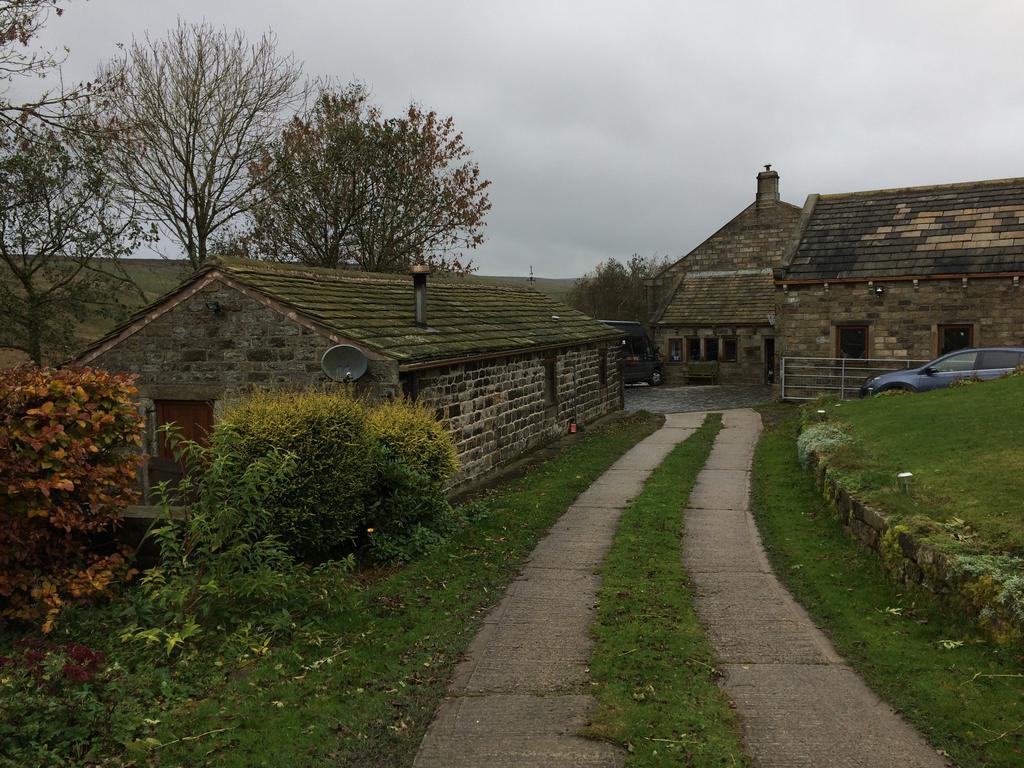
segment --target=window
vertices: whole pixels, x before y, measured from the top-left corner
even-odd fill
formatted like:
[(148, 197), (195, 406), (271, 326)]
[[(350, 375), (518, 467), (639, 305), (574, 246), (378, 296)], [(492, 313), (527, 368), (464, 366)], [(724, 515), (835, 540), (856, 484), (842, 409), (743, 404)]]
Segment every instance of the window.
[(733, 337), (731, 338), (722, 338), (722, 351), (719, 360), (726, 362), (737, 362), (737, 339)]
[(545, 370), (544, 393), (545, 405), (552, 406), (557, 403), (557, 385), (556, 376), (557, 362), (555, 358), (549, 358), (544, 361)]
[(669, 339), (669, 362), (681, 362), (683, 358), (683, 340), (678, 338)]
[(955, 354), (938, 362), (932, 367), (938, 372), (942, 373), (957, 372), (961, 372), (974, 370), (977, 352), (966, 352), (968, 353)]
[(598, 373), (599, 383), (601, 387), (607, 387), (607, 357), (608, 355), (607, 348), (598, 350)]
[(977, 368), (983, 370), (1006, 369), (1012, 369), (1017, 367), (1021, 362), (1021, 353), (1008, 350), (990, 350), (981, 353), (981, 357)]
[(719, 359), (719, 340), (716, 338), (707, 338), (704, 340), (705, 348), (705, 354), (704, 359), (710, 361), (715, 361)]
[(866, 359), (868, 347), (868, 331), (867, 326), (838, 326), (836, 330), (836, 357), (851, 359)]
[(701, 360), (701, 342), (700, 338), (694, 337), (686, 338), (687, 350), (687, 359), (690, 361), (697, 361)]
[(939, 345), (938, 354), (945, 354), (973, 346), (973, 327), (970, 325), (938, 325), (938, 339)]

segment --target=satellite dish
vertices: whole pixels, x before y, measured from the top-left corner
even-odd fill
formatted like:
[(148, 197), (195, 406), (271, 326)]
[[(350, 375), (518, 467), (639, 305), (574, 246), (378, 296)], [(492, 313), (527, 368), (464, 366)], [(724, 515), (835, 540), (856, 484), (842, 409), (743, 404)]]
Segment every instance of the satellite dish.
[(342, 344), (329, 348), (324, 354), (321, 361), (322, 370), (332, 380), (349, 382), (359, 379), (366, 372), (368, 363), (364, 354), (354, 346)]

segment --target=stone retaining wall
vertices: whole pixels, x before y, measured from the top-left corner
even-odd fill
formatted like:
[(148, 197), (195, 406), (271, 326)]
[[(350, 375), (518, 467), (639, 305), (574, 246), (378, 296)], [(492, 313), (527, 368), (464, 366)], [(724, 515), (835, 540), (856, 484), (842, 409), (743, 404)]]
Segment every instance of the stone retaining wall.
[(860, 499), (850, 492), (828, 468), (827, 461), (812, 453), (808, 458), (818, 489), (834, 510), (843, 526), (852, 537), (878, 554), (889, 574), (901, 583), (928, 593), (945, 605), (970, 617), (998, 644), (1019, 643), (1024, 636), (1024, 625), (999, 598), (1003, 586), (990, 575), (969, 574), (961, 567), (957, 558), (918, 538), (905, 526), (890, 522), (884, 512)]

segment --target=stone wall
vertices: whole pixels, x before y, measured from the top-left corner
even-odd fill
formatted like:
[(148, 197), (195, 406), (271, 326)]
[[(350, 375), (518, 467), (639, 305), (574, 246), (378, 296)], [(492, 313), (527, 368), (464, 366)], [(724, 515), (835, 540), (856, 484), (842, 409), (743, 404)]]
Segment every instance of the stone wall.
[(884, 512), (864, 502), (846, 488), (829, 469), (826, 461), (813, 454), (808, 458), (819, 490), (832, 507), (844, 529), (855, 539), (878, 555), (890, 576), (909, 587), (922, 590), (949, 607), (971, 617), (992, 639), (1001, 644), (1018, 643), (1024, 636), (1024, 625), (1011, 606), (999, 597), (1003, 586), (988, 575), (970, 572), (961, 567), (956, 557), (942, 551), (932, 544), (923, 541), (906, 526), (891, 523)]
[[(776, 291), (779, 354), (792, 357), (836, 357), (836, 327), (845, 324), (867, 325), (869, 357), (932, 360), (939, 352), (939, 325), (972, 325), (974, 346), (1024, 345), (1024, 286), (1015, 285), (1011, 277), (969, 278), (965, 286), (960, 280), (904, 280), (821, 285), (789, 285), (788, 291), (779, 286)], [(882, 287), (881, 295), (876, 294), (875, 287)]]
[[(436, 410), (438, 416), (455, 437), (462, 468), (455, 480), (456, 485), (475, 479), (531, 449), (567, 433), (573, 417), (581, 426), (622, 408), (621, 347), (613, 344), (591, 346), (547, 353), (514, 356), (492, 361), (466, 363), (420, 372), (418, 376), (419, 400)], [(554, 403), (546, 402), (546, 381), (548, 360), (554, 361), (556, 385)], [(606, 356), (605, 383), (600, 380), (601, 358)]]
[[(720, 354), (723, 348), (723, 339), (728, 337), (737, 338), (737, 358), (735, 362), (719, 361), (719, 384), (765, 384), (765, 339), (774, 338), (774, 330), (770, 327), (759, 328), (749, 327), (726, 327), (706, 328), (684, 327), (659, 327), (655, 330), (655, 342), (661, 353), (664, 364), (665, 384), (680, 385), (687, 383), (686, 338), (718, 338)], [(670, 339), (680, 339), (682, 343), (683, 360), (676, 362), (670, 360)]]

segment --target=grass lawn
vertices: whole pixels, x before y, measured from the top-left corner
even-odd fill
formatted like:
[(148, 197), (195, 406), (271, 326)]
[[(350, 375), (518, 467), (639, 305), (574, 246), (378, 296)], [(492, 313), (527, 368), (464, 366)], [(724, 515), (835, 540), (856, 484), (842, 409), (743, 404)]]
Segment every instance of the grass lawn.
[(721, 426), (721, 415), (710, 415), (701, 429), (674, 450), (649, 479), (642, 494), (625, 510), (612, 549), (602, 569), (603, 582), (594, 633), (598, 642), (590, 670), (601, 703), (587, 734), (621, 744), (629, 749), (628, 766), (746, 766), (735, 715), (716, 683), (713, 654), (694, 612), (691, 587), (680, 558), (683, 511), (691, 490)]
[[(829, 419), (848, 426), (856, 440), (851, 447), (840, 452), (830, 464), (842, 474), (846, 483), (866, 499), (912, 523), (930, 520), (944, 524), (957, 536), (944, 538), (947, 545), (954, 537), (958, 551), (1024, 555), (1024, 377), (1014, 377), (986, 383), (919, 394), (872, 398), (828, 408)], [(912, 497), (899, 494), (895, 486), (895, 475), (902, 470), (914, 473)]]
[[(761, 410), (768, 426), (758, 447), (754, 465), (754, 503), (756, 519), (773, 567), (797, 598), (832, 639), (837, 648), (878, 693), (924, 733), (932, 745), (947, 752), (959, 766), (1019, 766), (1024, 764), (1024, 648), (998, 648), (985, 642), (971, 625), (940, 609), (924, 596), (907, 594), (887, 578), (876, 555), (864, 549), (846, 535), (816, 491), (811, 478), (798, 464), (795, 445), (798, 420), (794, 407), (774, 406)], [(929, 395), (902, 396), (842, 406), (843, 417), (864, 434), (886, 434), (932, 468), (921, 473), (932, 499), (942, 494), (935, 489), (956, 487), (978, 462), (939, 443), (973, 444), (981, 433), (965, 423), (972, 408), (956, 405), (954, 397), (989, 391), (997, 398), (1024, 391), (1024, 378)], [(998, 433), (1006, 434), (988, 406), (978, 403), (977, 417)], [(877, 460), (902, 454), (888, 446)], [(940, 466), (962, 480), (938, 477)], [(918, 441), (899, 431), (912, 430)], [(988, 466), (973, 470), (987, 476)], [(958, 414), (942, 414), (956, 406)], [(911, 467), (917, 476), (922, 463)], [(950, 432), (959, 423), (962, 433)], [(902, 425), (896, 428), (886, 418)]]
[[(53, 640), (84, 642), (105, 651), (109, 665), (119, 665), (117, 704), (109, 719), (120, 723), (118, 733), (132, 735), (125, 758), (139, 765), (296, 766), (408, 766), (446, 688), (451, 669), (535, 542), (585, 488), (630, 447), (659, 427), (662, 418), (639, 413), (584, 435), (555, 457), (488, 495), (473, 506), (473, 520), (445, 544), (399, 571), (337, 580), (337, 609), (317, 618), (315, 630), (297, 633), (287, 645), (255, 650), (245, 665), (200, 650), (182, 653), (157, 666), (131, 658), (132, 647), (119, 643), (114, 608), (82, 611)], [(110, 738), (100, 752), (122, 757), (126, 748)], [(0, 651), (13, 640), (0, 635)], [(17, 713), (22, 716), (43, 717), (43, 713)], [(6, 756), (0, 743), (0, 765)]]

